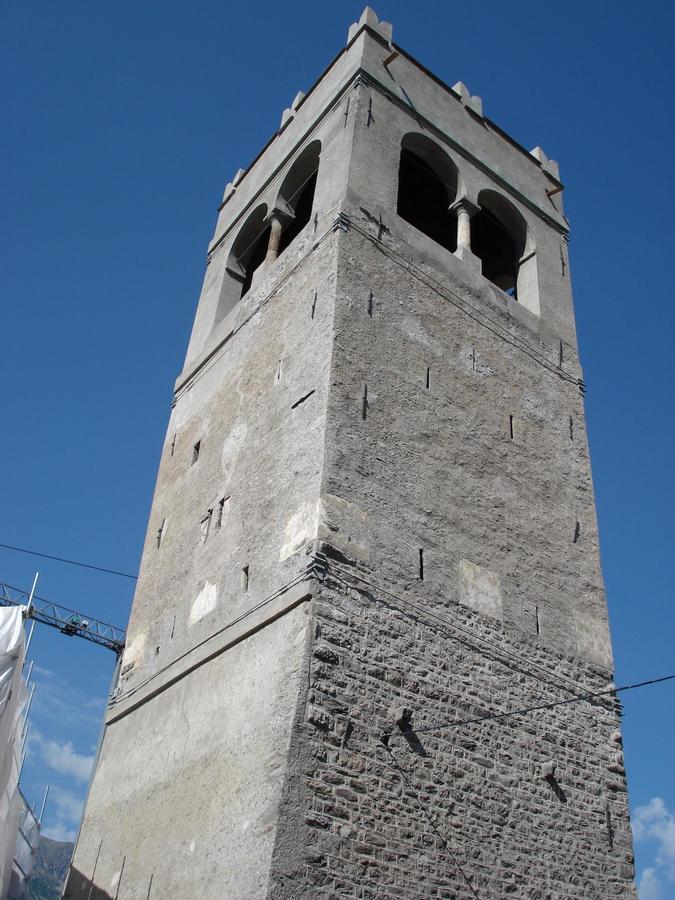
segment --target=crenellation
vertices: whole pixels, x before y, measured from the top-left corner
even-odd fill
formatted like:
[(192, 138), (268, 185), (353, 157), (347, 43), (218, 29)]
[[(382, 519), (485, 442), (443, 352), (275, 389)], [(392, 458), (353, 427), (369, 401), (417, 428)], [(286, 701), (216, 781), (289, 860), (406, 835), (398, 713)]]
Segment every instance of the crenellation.
[[(530, 152), (532, 156), (540, 162), (542, 169), (550, 174), (558, 181), (560, 176), (558, 163), (554, 160), (550, 160), (541, 147), (537, 146), (532, 150)], [(549, 194), (555, 193), (555, 191), (550, 191)]]
[(348, 32), (347, 43), (350, 44), (358, 35), (363, 28), (366, 27), (390, 44), (393, 37), (393, 28), (391, 24), (380, 20), (372, 8), (365, 7), (358, 22), (351, 25)]
[(451, 89), (460, 96), (461, 101), (467, 108), (475, 113), (478, 117), (483, 118), (482, 99), (478, 96), (472, 95), (467, 87), (463, 82), (459, 81)]

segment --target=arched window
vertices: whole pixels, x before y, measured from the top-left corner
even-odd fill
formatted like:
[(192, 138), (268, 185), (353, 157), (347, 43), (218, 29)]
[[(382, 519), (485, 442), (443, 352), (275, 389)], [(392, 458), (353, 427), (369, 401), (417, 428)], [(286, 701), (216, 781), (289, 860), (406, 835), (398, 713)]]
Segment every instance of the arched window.
[(224, 319), (251, 287), (253, 275), (265, 258), (269, 237), (270, 228), (266, 221), (267, 209), (266, 204), (261, 204), (248, 217), (235, 238), (228, 257), (214, 325)]
[(528, 228), (525, 219), (510, 201), (492, 190), (482, 190), (478, 197), (479, 210), (471, 219), (471, 250), (482, 262), (482, 274), (499, 288), (516, 299), (522, 300), (522, 265), (525, 261), (528, 238)]
[(403, 137), (400, 160), (397, 208), (398, 215), (449, 251), (454, 252), (457, 246), (457, 232), (456, 215), (448, 209), (457, 196), (459, 176), (456, 166), (438, 144), (421, 134), (409, 133)]
[(242, 226), (232, 245), (225, 268), (214, 325), (223, 320), (250, 289), (256, 272), (265, 261), (271, 262), (285, 250), (311, 219), (321, 146), (320, 141), (312, 141), (297, 157), (283, 181), (274, 208), (269, 214), (267, 204), (261, 204), (251, 213)]
[(279, 247), (279, 255), (285, 250), (310, 221), (311, 217), (318, 171), (321, 146), (320, 141), (313, 141), (305, 147), (293, 163), (282, 183), (276, 205), (286, 220), (281, 236)]
[(251, 286), (253, 276), (255, 272), (265, 259), (269, 240), (270, 229), (269, 224), (245, 251), (245, 257), (240, 258), (239, 262), (244, 268), (244, 279), (242, 285), (241, 298), (247, 293)]

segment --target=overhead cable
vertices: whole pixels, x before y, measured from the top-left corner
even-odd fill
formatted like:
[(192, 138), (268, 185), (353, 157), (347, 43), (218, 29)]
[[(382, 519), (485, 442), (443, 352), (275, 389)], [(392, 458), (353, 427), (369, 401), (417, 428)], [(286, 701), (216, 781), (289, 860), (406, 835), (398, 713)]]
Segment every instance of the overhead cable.
[[(461, 727), (474, 724), (480, 724), (490, 721), (502, 720), (510, 717), (526, 715), (532, 712), (551, 709), (557, 707), (590, 700), (603, 696), (609, 696), (635, 689), (675, 680), (675, 673), (665, 676), (651, 679), (640, 682), (588, 693), (583, 695), (545, 703), (532, 705), (514, 710), (500, 713), (490, 712), (484, 715), (469, 719), (452, 720), (412, 729), (415, 735), (451, 728)], [(394, 732), (382, 736), (382, 741), (387, 743), (393, 738), (404, 737), (406, 732)]]
[(504, 326), (430, 274), (402, 255), (392, 247), (386, 245), (377, 237), (369, 233), (351, 220), (349, 226), (376, 246), (386, 256), (403, 268), (473, 320), (502, 340), (528, 356), (535, 362), (557, 375), (563, 380), (579, 387), (580, 380), (551, 361), (544, 353), (525, 341), (510, 334)]
[(98, 566), (43, 553), (33, 550), (0, 543), (0, 548), (6, 549), (60, 562), (71, 565), (121, 577), (137, 580), (138, 576)]
[(335, 580), (352, 588), (348, 581), (335, 573), (342, 571), (350, 577), (384, 594), (404, 606), (437, 622), (449, 630), (457, 632), (462, 636), (452, 638), (468, 648), (485, 652), (485, 647), (506, 667), (513, 668), (541, 682), (554, 682), (556, 686), (569, 691), (574, 691), (576, 696), (585, 691), (585, 687), (576, 683), (566, 677), (550, 671), (542, 666), (522, 657), (499, 645), (442, 616), (430, 609), (410, 601), (363, 577), (353, 570), (341, 566), (331, 559), (328, 568)]

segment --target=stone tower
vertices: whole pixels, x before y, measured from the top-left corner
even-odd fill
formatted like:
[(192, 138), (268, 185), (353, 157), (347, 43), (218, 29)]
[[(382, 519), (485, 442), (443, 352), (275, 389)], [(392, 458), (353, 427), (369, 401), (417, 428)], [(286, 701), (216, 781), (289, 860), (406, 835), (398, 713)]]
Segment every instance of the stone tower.
[(175, 390), (119, 682), (113, 696), (65, 897), (149, 900), (245, 898), (633, 898), (633, 856), (616, 698), (574, 699), (612, 688), (612, 668), (568, 266), (567, 228), (557, 167), (538, 147), (529, 153), (496, 126), (461, 82), (450, 88), (392, 42), (392, 28), (366, 9), (342, 50), (311, 90), (294, 98), (270, 142), (225, 190), (187, 355)]

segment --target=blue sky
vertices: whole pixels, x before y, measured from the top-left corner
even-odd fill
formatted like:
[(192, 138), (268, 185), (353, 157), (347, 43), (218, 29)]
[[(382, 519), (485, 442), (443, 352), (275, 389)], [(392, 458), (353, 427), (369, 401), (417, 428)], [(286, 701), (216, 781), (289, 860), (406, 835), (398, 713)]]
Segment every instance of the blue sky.
[[(204, 268), (204, 258), (224, 184), (253, 158), (298, 90), (309, 87), (342, 45), (362, 3), (317, 4), (298, 2), (231, 5), (213, 2), (25, 3), (5, 0), (1, 14), (3, 101), (1, 256), (3, 425), (0, 541), (132, 572), (137, 568), (174, 379), (181, 366)], [(571, 258), (605, 574), (619, 683), (675, 672), (673, 585), (673, 274), (673, 52), (675, 8), (668, 2), (542, 3), (377, 3), (379, 16), (394, 22), (394, 39), (451, 85), (460, 79), (483, 98), (485, 113), (527, 148), (539, 145), (561, 165), (567, 215), (572, 221)], [(112, 668), (113, 654), (42, 627), (33, 639), (38, 682), (24, 786), (36, 799), (47, 780), (55, 785), (46, 823), (54, 836), (74, 833)], [(675, 688), (665, 685), (625, 695), (625, 743), (632, 807), (639, 808), (637, 852), (643, 900), (675, 895), (675, 771), (672, 765)], [(134, 583), (0, 550), (0, 579), (27, 588), (38, 566), (40, 595), (124, 626)]]

